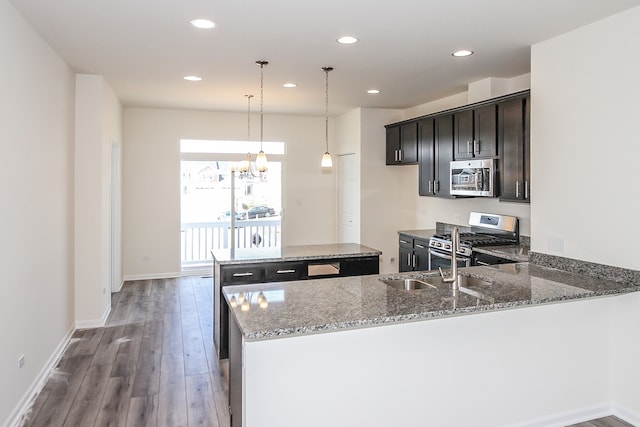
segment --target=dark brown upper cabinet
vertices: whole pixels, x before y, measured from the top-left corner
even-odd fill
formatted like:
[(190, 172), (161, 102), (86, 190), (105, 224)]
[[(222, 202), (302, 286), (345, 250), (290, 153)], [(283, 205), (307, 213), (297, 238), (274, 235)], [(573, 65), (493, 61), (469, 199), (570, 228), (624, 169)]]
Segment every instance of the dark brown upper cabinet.
[(500, 201), (529, 202), (530, 198), (530, 157), (529, 118), (530, 98), (527, 96), (503, 102), (498, 104), (499, 126), (499, 150), (501, 162), (500, 169), (501, 173), (500, 177), (501, 190)]
[(454, 113), (454, 121), (455, 159), (489, 158), (498, 156), (497, 143), (497, 106), (494, 104)]
[(452, 114), (418, 120), (419, 154), (419, 194), (424, 196), (450, 197), (450, 162), (453, 158), (453, 128), (454, 118)]
[(418, 164), (418, 150), (417, 121), (413, 121), (396, 125), (390, 125), (386, 127), (386, 165), (395, 165)]

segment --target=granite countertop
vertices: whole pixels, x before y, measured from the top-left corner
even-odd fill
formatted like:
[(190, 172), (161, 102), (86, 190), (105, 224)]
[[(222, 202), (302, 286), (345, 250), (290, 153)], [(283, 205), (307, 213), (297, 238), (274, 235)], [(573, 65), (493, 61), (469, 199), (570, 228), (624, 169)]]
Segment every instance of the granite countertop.
[[(441, 284), (436, 272), (415, 272), (390, 275), (375, 275), (224, 287), (223, 292), (228, 302), (233, 297), (237, 303), (232, 311), (245, 338), (250, 341), (382, 325), (478, 313), (632, 292), (640, 290), (640, 283), (621, 283), (528, 263), (515, 263), (490, 266), (461, 268), (459, 272), (466, 276), (480, 278), (488, 283), (468, 286), (464, 292), (453, 292), (447, 284)], [(410, 291), (395, 289), (383, 283), (380, 278), (415, 278), (439, 284), (438, 288)], [(250, 303), (248, 311), (244, 311), (237, 302), (241, 292)]]
[(290, 246), (270, 248), (269, 247), (257, 248), (235, 249), (235, 251), (225, 250), (212, 250), (211, 253), (214, 258), (214, 261), (221, 265), (256, 263), (270, 261), (286, 261), (335, 258), (343, 258), (367, 256), (378, 256), (383, 252), (363, 245), (351, 243), (344, 243), (342, 244), (326, 244), (308, 245)]
[(404, 230), (398, 231), (398, 234), (402, 234), (410, 236), (414, 238), (424, 239), (427, 240), (437, 233), (437, 229), (421, 229), (419, 230)]
[(529, 252), (530, 248), (529, 246), (520, 244), (520, 245), (485, 246), (473, 247), (474, 252), (484, 253), (504, 258), (516, 262), (527, 262), (529, 258)]

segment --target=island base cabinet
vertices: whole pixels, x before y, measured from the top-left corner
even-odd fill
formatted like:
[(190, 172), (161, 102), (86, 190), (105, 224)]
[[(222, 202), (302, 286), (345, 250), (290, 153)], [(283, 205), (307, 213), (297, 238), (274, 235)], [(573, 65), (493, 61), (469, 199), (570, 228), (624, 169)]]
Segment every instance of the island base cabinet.
[(629, 296), (616, 296), (438, 319), (265, 340), (244, 342), (243, 393), (243, 419), (245, 427), (401, 426), (406, 427), (433, 426), (567, 425), (584, 416), (587, 409), (611, 407), (612, 370), (616, 366), (611, 357), (611, 337), (618, 299)]

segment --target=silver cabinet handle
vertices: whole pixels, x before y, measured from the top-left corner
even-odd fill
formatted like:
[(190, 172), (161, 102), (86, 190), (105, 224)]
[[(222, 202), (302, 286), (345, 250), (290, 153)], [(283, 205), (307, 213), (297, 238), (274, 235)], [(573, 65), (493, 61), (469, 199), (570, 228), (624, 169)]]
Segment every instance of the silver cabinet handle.
[(410, 267), (411, 267), (411, 254), (407, 254), (407, 266)]
[(415, 269), (416, 265), (416, 256), (414, 253), (413, 258), (412, 267), (414, 267)]
[(432, 180), (429, 180), (428, 183), (428, 193), (433, 193), (433, 184)]
[(471, 142), (469, 139), (467, 142), (467, 154), (472, 154), (471, 149)]
[(399, 162), (402, 162), (402, 156), (403, 158), (402, 154), (403, 152), (402, 150), (398, 150), (398, 156)]
[(516, 181), (516, 198), (519, 198), (520, 196), (520, 182), (518, 181)]
[(481, 142), (479, 140), (475, 140), (473, 141), (474, 145), (474, 152), (479, 154), (480, 152), (480, 146)]
[(423, 249), (425, 249), (425, 246), (418, 244), (416, 244), (416, 247)]
[(439, 181), (434, 181), (434, 194), (439, 192)]
[(279, 274), (287, 274), (294, 273), (297, 271), (294, 269), (290, 269), (286, 270), (277, 270), (276, 273)]
[(397, 162), (398, 160), (398, 150), (394, 150), (394, 161)]
[(529, 199), (529, 185), (528, 181), (525, 181), (525, 194), (524, 198), (527, 199)]
[(400, 239), (400, 243), (406, 244), (410, 243), (404, 240)]
[(251, 276), (254, 274), (251, 272), (247, 272), (243, 273), (235, 273), (234, 272), (233, 277), (244, 277)]
[(478, 265), (485, 266), (490, 266), (490, 264), (485, 262), (480, 261), (476, 261), (477, 266)]

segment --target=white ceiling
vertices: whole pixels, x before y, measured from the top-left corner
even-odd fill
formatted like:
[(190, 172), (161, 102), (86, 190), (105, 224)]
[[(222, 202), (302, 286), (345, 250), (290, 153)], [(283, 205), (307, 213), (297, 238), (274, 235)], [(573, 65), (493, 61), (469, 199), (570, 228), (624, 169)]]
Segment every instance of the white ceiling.
[[(255, 94), (251, 110), (258, 111), (260, 71), (255, 60), (270, 61), (264, 70), (264, 113), (324, 114), (325, 76), (321, 66), (332, 66), (336, 69), (329, 74), (331, 116), (357, 107), (406, 108), (464, 91), (469, 83), (488, 77), (512, 77), (529, 72), (531, 45), (640, 4), (640, 0), (328, 0), (222, 0), (11, 0), (13, 4), (77, 73), (102, 74), (125, 105), (236, 111), (247, 111), (245, 93)], [(192, 18), (209, 18), (217, 24), (213, 30), (197, 30), (188, 23)], [(338, 45), (335, 40), (339, 35), (355, 35), (361, 42), (350, 46)], [(460, 47), (476, 52), (469, 58), (454, 58), (449, 54)], [(203, 76), (203, 82), (184, 82), (183, 77), (191, 74)], [(297, 83), (296, 89), (283, 89), (282, 84), (289, 81)], [(380, 95), (368, 95), (366, 89), (380, 88)]]

